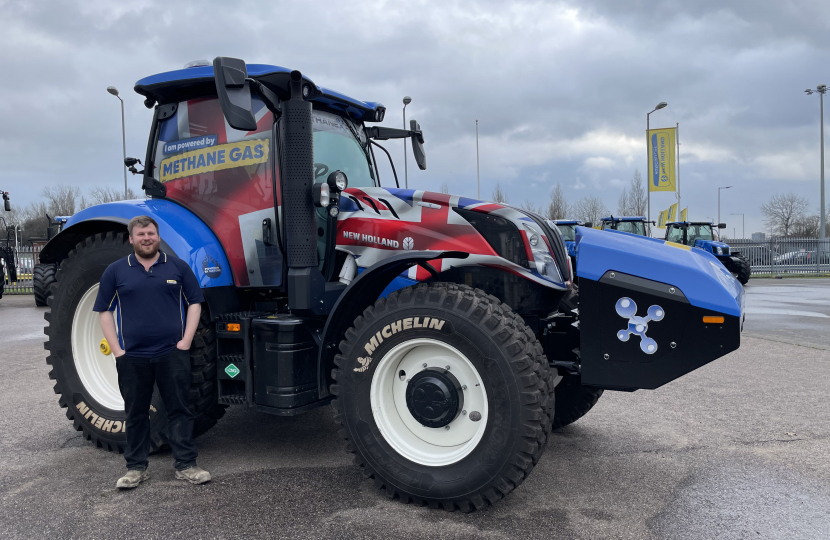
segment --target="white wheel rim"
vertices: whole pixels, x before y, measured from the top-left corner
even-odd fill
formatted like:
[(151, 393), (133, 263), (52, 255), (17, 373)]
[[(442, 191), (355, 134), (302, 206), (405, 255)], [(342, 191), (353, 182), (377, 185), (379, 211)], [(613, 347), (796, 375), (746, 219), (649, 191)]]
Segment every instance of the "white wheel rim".
[(97, 282), (82, 297), (76, 309), (72, 325), (71, 337), (72, 351), (75, 367), (81, 382), (89, 395), (102, 406), (115, 411), (123, 411), (125, 407), (118, 385), (118, 378), (114, 355), (104, 355), (100, 350), (100, 343), (105, 338), (100, 325), (98, 313), (92, 311), (99, 288)]
[[(394, 450), (407, 459), (416, 463), (429, 466), (443, 466), (458, 462), (471, 453), (482, 439), (488, 420), (488, 401), (483, 382), (476, 368), (464, 354), (448, 344), (432, 339), (414, 339), (397, 345), (380, 359), (372, 380), (370, 391), (370, 401), (375, 422), (385, 440)], [(446, 427), (430, 428), (423, 425), (414, 418), (407, 407), (406, 396), (407, 380), (424, 369), (423, 363), (430, 367), (448, 368), (460, 384), (467, 386), (463, 391), (463, 411)], [(481, 416), (480, 420), (472, 421), (469, 415), (477, 411)], [(405, 371), (405, 379), (401, 380), (400, 371)]]

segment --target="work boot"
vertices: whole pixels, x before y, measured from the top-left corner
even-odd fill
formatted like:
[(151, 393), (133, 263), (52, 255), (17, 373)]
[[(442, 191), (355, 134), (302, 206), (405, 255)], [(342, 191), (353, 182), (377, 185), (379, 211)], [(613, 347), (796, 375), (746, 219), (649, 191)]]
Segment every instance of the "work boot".
[(149, 471), (145, 470), (144, 471), (138, 470), (129, 470), (126, 474), (117, 481), (116, 487), (122, 489), (131, 489), (137, 487), (142, 482), (149, 479), (150, 477)]
[(182, 470), (177, 470), (175, 474), (176, 479), (186, 480), (193, 484), (203, 484), (208, 482), (212, 479), (210, 473), (196, 466), (195, 466)]

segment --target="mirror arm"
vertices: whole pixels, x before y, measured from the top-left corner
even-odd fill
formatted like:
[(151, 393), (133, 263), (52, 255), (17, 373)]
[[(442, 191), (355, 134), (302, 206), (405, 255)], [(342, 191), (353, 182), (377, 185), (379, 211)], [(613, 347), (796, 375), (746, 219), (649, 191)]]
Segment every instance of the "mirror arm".
[(417, 131), (393, 128), (375, 126), (365, 128), (365, 132), (368, 138), (380, 140), (399, 139), (417, 136), (420, 143), (423, 143), (423, 135), (421, 131)]
[(274, 114), (274, 119), (278, 118), (281, 114), (279, 107), (279, 100), (278, 96), (264, 85), (264, 84), (257, 80), (252, 78), (246, 78), (245, 80), (253, 86), (256, 92), (268, 109)]
[[(374, 141), (370, 139), (369, 143), (381, 149), (386, 154), (388, 158), (394, 175), (397, 188), (400, 188), (398, 179), (394, 165), (394, 163), (389, 152), (385, 148)], [(367, 133), (371, 129), (376, 129), (374, 128), (366, 128)], [(402, 131), (404, 130), (399, 130)]]

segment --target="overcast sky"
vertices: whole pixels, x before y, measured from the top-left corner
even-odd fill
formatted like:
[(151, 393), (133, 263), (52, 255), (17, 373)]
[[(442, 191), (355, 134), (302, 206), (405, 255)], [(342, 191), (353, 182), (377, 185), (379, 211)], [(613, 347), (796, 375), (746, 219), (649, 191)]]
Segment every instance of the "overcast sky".
[[(651, 115), (652, 127), (681, 126), (681, 193), (693, 219), (717, 219), (717, 186), (735, 186), (722, 192), (721, 220), (741, 234), (740, 212), (746, 214), (746, 233), (764, 230), (759, 205), (775, 193), (793, 192), (809, 199), (817, 214), (819, 206), (819, 97), (805, 95), (803, 89), (830, 82), (827, 71), (830, 1), (714, 1), (451, 2), (325, 2), (131, 1), (0, 1), (0, 97), (0, 188), (10, 192), (15, 206), (35, 201), (45, 186), (59, 183), (79, 185), (85, 190), (97, 185), (123, 186), (119, 102), (104, 89), (116, 85), (126, 103), (127, 154), (144, 158), (151, 115), (131, 87), (141, 77), (180, 68), (190, 60), (229, 56), (301, 70), (316, 83), (366, 101), (379, 101), (389, 108), (385, 125), (400, 127), (403, 95), (413, 96), (406, 117), (418, 119), (425, 133), (429, 170), (420, 172), (409, 157), (410, 187), (436, 190), (446, 180), (452, 193), (476, 196), (475, 119), (480, 123), (481, 198), (489, 198), (497, 181), (506, 189), (510, 202), (545, 201), (558, 182), (572, 202), (590, 193), (601, 197), (612, 211), (635, 169), (646, 169), (645, 116), (660, 100), (670, 105)], [(674, 201), (671, 193), (652, 196), (652, 218)], [(401, 170), (402, 142), (388, 143)], [(130, 176), (130, 186), (139, 188), (140, 179)]]

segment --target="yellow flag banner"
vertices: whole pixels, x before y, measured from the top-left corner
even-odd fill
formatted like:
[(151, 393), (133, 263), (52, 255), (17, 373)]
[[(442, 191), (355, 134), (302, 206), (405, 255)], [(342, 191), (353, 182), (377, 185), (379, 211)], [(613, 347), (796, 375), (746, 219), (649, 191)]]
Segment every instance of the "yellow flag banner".
[(677, 211), (677, 203), (671, 205), (668, 210), (668, 222), (674, 222), (676, 221)]
[(688, 221), (687, 216), (687, 214), (688, 208), (686, 208), (681, 211), (681, 215), (680, 220), (681, 222), (685, 222)]
[(676, 191), (675, 151), (676, 147), (676, 128), (650, 129), (648, 133), (649, 177), (649, 192), (668, 191)]
[(669, 220), (668, 218), (669, 210), (665, 210), (660, 212), (658, 218), (656, 227), (662, 229), (666, 228), (666, 224)]

